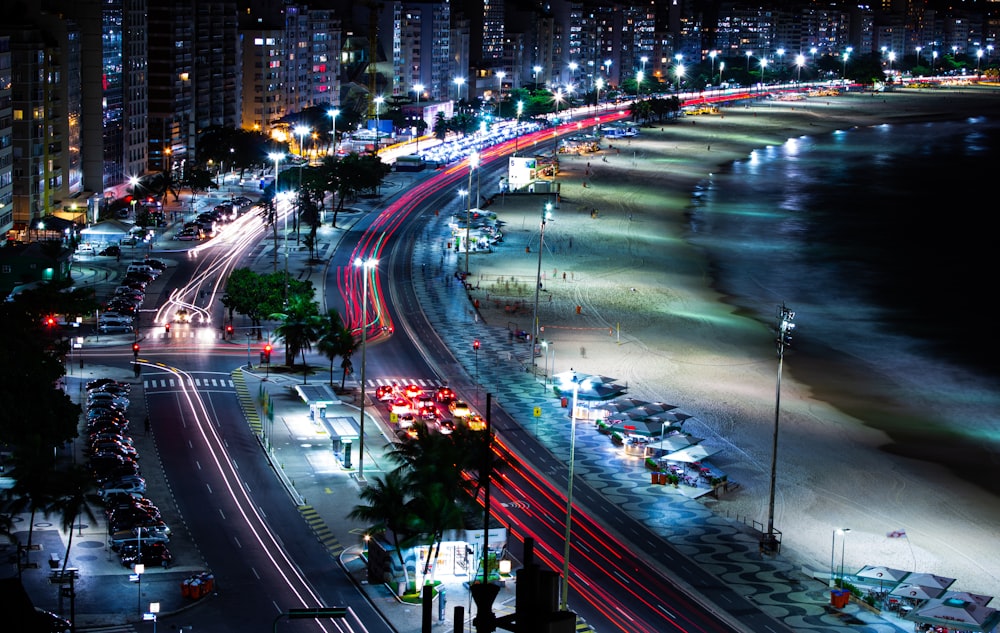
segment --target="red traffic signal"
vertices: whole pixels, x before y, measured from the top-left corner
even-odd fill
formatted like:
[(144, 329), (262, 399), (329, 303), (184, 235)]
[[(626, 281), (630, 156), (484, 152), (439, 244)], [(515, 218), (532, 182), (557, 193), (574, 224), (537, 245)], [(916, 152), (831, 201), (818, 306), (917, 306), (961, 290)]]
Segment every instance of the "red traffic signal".
[(480, 341), (477, 339), (475, 339), (473, 343), (473, 349), (478, 351), (478, 350), (480, 347)]
[(139, 353), (140, 349), (140, 347), (139, 343), (134, 343), (132, 347), (132, 350), (135, 357), (137, 357)]
[(165, 330), (165, 331), (169, 333), (171, 328), (171, 324), (168, 322), (164, 324)]
[(264, 346), (264, 349), (262, 353), (263, 361), (268, 364), (270, 363), (270, 359), (271, 355), (272, 347), (270, 343), (269, 343)]
[(225, 330), (226, 335), (228, 336), (232, 336), (234, 329), (232, 325), (226, 325)]
[(44, 322), (47, 327), (53, 327), (56, 325), (56, 321), (55, 317), (50, 315), (45, 318)]

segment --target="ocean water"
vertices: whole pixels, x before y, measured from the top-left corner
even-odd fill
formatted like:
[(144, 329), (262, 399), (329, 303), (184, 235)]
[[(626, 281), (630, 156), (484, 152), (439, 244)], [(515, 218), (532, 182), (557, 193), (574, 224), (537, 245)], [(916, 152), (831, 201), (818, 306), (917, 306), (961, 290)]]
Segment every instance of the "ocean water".
[(957, 121), (893, 125), (849, 129), (822, 136), (794, 138), (783, 145), (763, 149), (706, 180), (691, 199), (688, 239), (704, 249), (712, 265), (716, 288), (756, 318), (773, 325), (778, 306), (783, 303), (796, 313), (792, 347), (786, 354), (786, 370), (813, 387), (817, 395), (872, 426), (887, 431), (894, 442), (883, 450), (943, 463), (970, 480), (1000, 493), (1000, 485), (981, 476), (983, 467), (1000, 472), (1000, 335), (995, 331), (998, 258), (994, 226), (1000, 182), (1000, 120), (981, 118)]

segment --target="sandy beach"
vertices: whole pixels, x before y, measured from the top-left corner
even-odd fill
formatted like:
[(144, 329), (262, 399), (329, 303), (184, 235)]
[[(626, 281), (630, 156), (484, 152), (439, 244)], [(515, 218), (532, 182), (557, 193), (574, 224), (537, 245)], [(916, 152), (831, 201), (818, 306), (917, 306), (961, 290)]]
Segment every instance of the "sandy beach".
[[(703, 501), (720, 514), (738, 515), (766, 523), (774, 416), (776, 367), (772, 325), (743, 314), (714, 289), (712, 274), (704, 254), (683, 239), (687, 231), (685, 212), (698, 183), (730, 162), (747, 158), (753, 150), (784, 143), (789, 138), (875, 124), (956, 118), (956, 113), (979, 115), (999, 112), (1000, 90), (901, 90), (884, 94), (849, 94), (793, 102), (765, 101), (643, 129), (637, 138), (603, 141), (598, 154), (560, 156), (561, 197), (553, 219), (545, 226), (544, 286), (538, 314), (544, 338), (553, 343), (555, 371), (575, 370), (612, 376), (628, 385), (629, 395), (650, 401), (670, 401), (694, 416), (685, 429), (725, 449), (713, 459), (741, 488), (724, 499)], [(781, 427), (775, 525), (783, 534), (782, 556), (814, 570), (829, 569), (832, 530), (845, 525), (852, 529), (844, 555), (848, 572), (873, 564), (957, 578), (952, 588), (1000, 597), (1000, 548), (995, 547), (1000, 508), (997, 497), (959, 477), (944, 466), (883, 450), (890, 440), (873, 420), (898, 413), (875, 393), (856, 394), (849, 376), (816, 368), (798, 368), (786, 359), (781, 390)], [(470, 277), (483, 319), (491, 326), (530, 328), (538, 254), (538, 226), (544, 196), (507, 196), (488, 208), (506, 222), (502, 253), (472, 255)], [(521, 313), (506, 312), (504, 306), (521, 301)], [(891, 538), (887, 534), (904, 529), (907, 538)]]

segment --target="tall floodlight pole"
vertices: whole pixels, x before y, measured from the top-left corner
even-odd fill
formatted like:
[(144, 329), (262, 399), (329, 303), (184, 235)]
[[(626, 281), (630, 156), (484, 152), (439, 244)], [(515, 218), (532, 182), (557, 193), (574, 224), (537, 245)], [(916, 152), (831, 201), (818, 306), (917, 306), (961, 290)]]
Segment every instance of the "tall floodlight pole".
[(518, 146), (518, 141), (520, 133), (520, 124), (521, 116), (523, 112), (524, 104), (522, 99), (517, 102), (516, 110), (517, 118), (515, 132), (515, 144), (514, 155), (517, 156)]
[(363, 469), (365, 438), (365, 411), (366, 365), (367, 321), (367, 312), (368, 278), (371, 270), (377, 266), (378, 260), (374, 258), (362, 259), (357, 257), (354, 261), (354, 266), (361, 268), (363, 279), (363, 287), (361, 311), (361, 329), (362, 357), (360, 383), (360, 419), (359, 442), (358, 471), (358, 481), (364, 483), (364, 467)]
[(568, 611), (569, 575), (569, 567), (571, 536), (573, 490), (575, 458), (576, 428), (576, 411), (578, 399), (579, 385), (577, 376), (571, 367), (573, 388), (572, 408), (570, 413), (571, 419), (571, 437), (567, 492), (567, 500), (564, 543), (564, 555), (561, 585), (560, 610)]
[(381, 105), (385, 102), (384, 97), (379, 96), (374, 99), (376, 120), (375, 139), (374, 152), (377, 157), (379, 151), (380, 129), (380, 117), (379, 119)]
[(718, 52), (714, 50), (709, 53), (709, 56), (711, 61), (711, 65), (710, 84), (714, 84), (714, 69), (715, 59), (718, 53)]
[(498, 82), (498, 87), (497, 110), (498, 117), (499, 115), (502, 101), (502, 97), (503, 81), (506, 76), (506, 72), (502, 70), (495, 72)]
[(774, 552), (777, 548), (777, 541), (774, 530), (774, 512), (778, 437), (779, 431), (780, 397), (784, 349), (791, 341), (791, 332), (795, 326), (793, 322), (795, 313), (782, 304), (779, 309), (778, 320), (777, 352), (778, 356), (775, 413), (772, 447), (772, 456), (770, 478), (770, 485), (767, 532), (763, 544), (766, 551)]
[(845, 533), (850, 531), (850, 528), (837, 528), (832, 532), (831, 555), (831, 569), (828, 587), (832, 588), (836, 586), (835, 580), (836, 576), (835, 555), (835, 550), (836, 538), (838, 534), (845, 535)]
[(536, 278), (535, 295), (532, 328), (532, 338), (529, 345), (529, 364), (535, 365), (534, 354), (534, 345), (539, 333), (538, 320), (539, 295), (541, 287), (541, 274), (542, 254), (544, 247), (544, 232), (547, 221), (551, 217), (552, 203), (548, 202), (543, 209), (541, 216), (538, 257), (538, 266)]
[(469, 264), (469, 259), (470, 245), (469, 243), (471, 231), (471, 193), (472, 175), (479, 163), (479, 154), (474, 150), (469, 157), (469, 178), (467, 205), (466, 231), (464, 247), (466, 251), (465, 258), (465, 272), (467, 277), (470, 271)]

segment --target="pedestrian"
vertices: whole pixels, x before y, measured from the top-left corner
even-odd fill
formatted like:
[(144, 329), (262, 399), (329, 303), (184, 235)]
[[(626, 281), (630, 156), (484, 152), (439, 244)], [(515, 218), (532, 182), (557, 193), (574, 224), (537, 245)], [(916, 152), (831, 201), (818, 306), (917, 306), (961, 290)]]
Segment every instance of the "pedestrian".
[(565, 282), (566, 278), (566, 272), (563, 272), (562, 277), (562, 278)]

